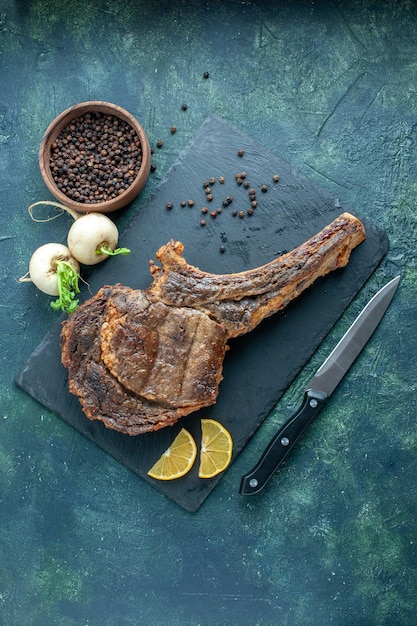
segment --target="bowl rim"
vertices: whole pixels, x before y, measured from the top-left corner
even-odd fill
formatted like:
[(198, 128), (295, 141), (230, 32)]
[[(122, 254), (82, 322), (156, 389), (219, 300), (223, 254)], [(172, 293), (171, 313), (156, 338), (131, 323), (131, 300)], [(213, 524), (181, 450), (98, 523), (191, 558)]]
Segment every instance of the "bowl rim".
[[(39, 165), (43, 179), (50, 192), (63, 204), (80, 212), (111, 212), (122, 208), (128, 204), (136, 197), (143, 187), (150, 172), (151, 160), (151, 149), (146, 133), (139, 121), (128, 111), (120, 106), (104, 100), (92, 100), (79, 103), (67, 108), (54, 118), (48, 126), (42, 138), (39, 149)], [(49, 161), (51, 145), (69, 122), (83, 115), (94, 111), (98, 111), (118, 117), (128, 123), (136, 132), (140, 139), (142, 155), (142, 162), (136, 177), (129, 187), (116, 197), (102, 202), (90, 203), (79, 202), (71, 199), (60, 190), (56, 184), (52, 175)]]

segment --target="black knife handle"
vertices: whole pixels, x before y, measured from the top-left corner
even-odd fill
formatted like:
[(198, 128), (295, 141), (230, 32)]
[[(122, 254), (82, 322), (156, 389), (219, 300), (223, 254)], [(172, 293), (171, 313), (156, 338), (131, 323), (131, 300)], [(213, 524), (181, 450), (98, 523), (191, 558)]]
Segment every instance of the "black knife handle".
[(257, 464), (251, 471), (243, 476), (241, 480), (240, 490), (240, 494), (245, 495), (253, 495), (259, 492), (263, 488), (297, 442), (305, 430), (314, 419), (326, 401), (328, 397), (324, 392), (312, 390), (306, 390), (302, 405), (294, 415), (286, 422), (269, 443)]

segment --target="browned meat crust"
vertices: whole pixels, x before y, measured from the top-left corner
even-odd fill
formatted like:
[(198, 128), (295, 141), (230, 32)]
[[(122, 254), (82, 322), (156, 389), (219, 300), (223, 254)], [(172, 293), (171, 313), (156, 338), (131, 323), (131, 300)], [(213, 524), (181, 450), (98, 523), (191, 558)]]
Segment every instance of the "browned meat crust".
[(131, 435), (135, 435), (154, 430), (173, 424), (186, 412), (150, 401), (126, 389), (110, 371), (106, 366), (102, 358), (101, 341), (101, 329), (106, 320), (108, 304), (115, 297), (123, 298), (134, 293), (130, 288), (117, 285), (113, 287), (104, 287), (90, 300), (79, 307), (63, 326), (61, 337), (63, 364), (68, 368), (69, 390), (79, 398), (84, 414), (91, 420), (99, 419), (108, 427)]
[(205, 314), (195, 309), (169, 306), (161, 302), (151, 300), (148, 293), (131, 291), (122, 298), (117, 295), (108, 302), (106, 319), (101, 328), (101, 349), (103, 362), (124, 387), (146, 399), (178, 410), (180, 414), (186, 414), (215, 402), (217, 394), (216, 390), (221, 380), (221, 371), (226, 349), (227, 335), (225, 328)]
[(186, 263), (182, 256), (183, 244), (171, 241), (155, 253), (162, 267), (149, 263), (154, 282), (146, 291), (134, 290), (120, 285), (103, 287), (93, 298), (82, 305), (64, 322), (61, 336), (63, 364), (68, 368), (69, 390), (79, 397), (84, 412), (89, 419), (99, 419), (108, 427), (133, 435), (158, 429), (174, 423), (182, 416), (215, 403), (222, 378), (222, 366), (229, 339), (250, 331), (265, 318), (282, 309), (321, 276), (348, 264), (351, 250), (365, 239), (363, 224), (351, 214), (344, 213), (311, 239), (294, 250), (261, 267), (235, 274), (219, 275), (204, 272)]

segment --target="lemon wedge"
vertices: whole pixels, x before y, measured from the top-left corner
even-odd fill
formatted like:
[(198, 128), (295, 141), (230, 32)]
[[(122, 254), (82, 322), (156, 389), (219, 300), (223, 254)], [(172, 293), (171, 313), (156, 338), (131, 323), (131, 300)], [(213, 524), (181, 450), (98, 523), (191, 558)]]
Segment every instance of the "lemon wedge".
[(231, 435), (223, 425), (212, 419), (201, 419), (202, 437), (200, 455), (199, 478), (211, 478), (224, 471), (230, 463), (232, 457), (233, 443)]
[(194, 463), (197, 453), (197, 446), (191, 434), (183, 427), (169, 447), (156, 462), (148, 472), (149, 476), (155, 479), (168, 481), (179, 478), (188, 473)]

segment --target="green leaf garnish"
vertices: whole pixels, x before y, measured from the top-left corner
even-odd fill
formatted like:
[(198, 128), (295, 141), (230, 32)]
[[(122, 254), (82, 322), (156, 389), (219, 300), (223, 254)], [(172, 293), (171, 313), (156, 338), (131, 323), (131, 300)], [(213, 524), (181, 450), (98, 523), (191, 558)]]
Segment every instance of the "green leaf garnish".
[(97, 255), (109, 255), (107, 256), (125, 255), (130, 254), (130, 249), (124, 248), (118, 248), (114, 250), (113, 250), (105, 243), (104, 243), (97, 247), (96, 252)]
[(72, 265), (64, 261), (57, 260), (56, 263), (56, 271), (58, 280), (59, 298), (55, 301), (51, 302), (50, 305), (54, 310), (61, 310), (68, 313), (72, 313), (77, 307), (79, 303), (79, 300), (75, 299), (75, 294), (80, 292), (78, 285), (78, 279), (79, 277)]

